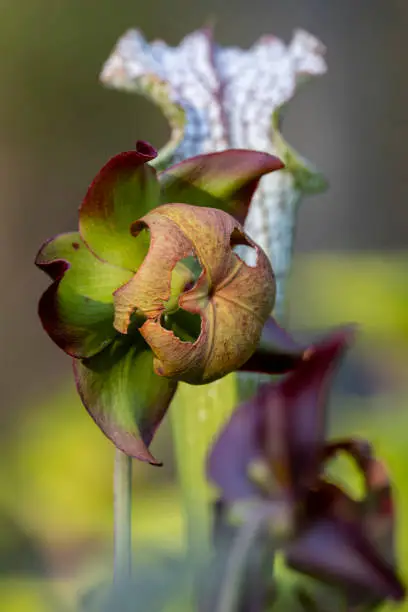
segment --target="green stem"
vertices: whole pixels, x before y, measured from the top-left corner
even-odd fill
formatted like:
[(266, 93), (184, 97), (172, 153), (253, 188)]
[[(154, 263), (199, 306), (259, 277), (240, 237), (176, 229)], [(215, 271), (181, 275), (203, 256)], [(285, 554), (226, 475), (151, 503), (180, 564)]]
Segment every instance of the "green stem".
[(114, 469), (114, 585), (117, 586), (128, 582), (131, 576), (131, 563), (132, 559), (131, 532), (132, 504), (132, 459), (116, 448), (115, 454)]

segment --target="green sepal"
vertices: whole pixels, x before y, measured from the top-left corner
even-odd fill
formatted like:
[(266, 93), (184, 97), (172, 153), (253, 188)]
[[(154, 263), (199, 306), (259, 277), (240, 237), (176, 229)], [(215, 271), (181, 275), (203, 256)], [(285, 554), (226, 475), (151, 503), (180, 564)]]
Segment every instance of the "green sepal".
[(264, 152), (241, 149), (231, 149), (224, 151), (200, 155), (185, 160), (159, 173), (158, 177), (161, 187), (161, 203), (182, 203), (219, 209), (230, 214), (243, 225), (248, 213), (251, 200), (262, 176), (276, 170), (283, 169), (283, 163), (276, 157)]
[(119, 337), (103, 351), (94, 357), (86, 360), (74, 360), (74, 371), (78, 392), (88, 412), (105, 435), (113, 442), (115, 446), (131, 457), (156, 465), (160, 465), (148, 449), (156, 430), (167, 411), (177, 386), (175, 382), (156, 375), (153, 370), (153, 354), (137, 331), (127, 336)]
[(84, 243), (77, 231), (58, 235), (45, 243), (41, 248), (36, 259), (36, 265), (50, 276), (54, 281), (41, 297), (39, 304), (39, 315), (44, 328), (51, 338), (62, 350), (75, 357), (90, 357), (102, 350), (118, 334), (113, 326), (114, 315), (113, 292), (128, 281), (133, 276), (130, 272), (103, 262), (94, 256)]
[(79, 211), (79, 226), (81, 235), (90, 248), (100, 259), (135, 272), (142, 262), (147, 252), (149, 244), (148, 236), (144, 233), (136, 238), (130, 232), (131, 224), (154, 208), (159, 204), (159, 185), (154, 168), (147, 164), (157, 156), (155, 149), (145, 142), (137, 141), (135, 150), (122, 153), (115, 156), (100, 170), (90, 186)]

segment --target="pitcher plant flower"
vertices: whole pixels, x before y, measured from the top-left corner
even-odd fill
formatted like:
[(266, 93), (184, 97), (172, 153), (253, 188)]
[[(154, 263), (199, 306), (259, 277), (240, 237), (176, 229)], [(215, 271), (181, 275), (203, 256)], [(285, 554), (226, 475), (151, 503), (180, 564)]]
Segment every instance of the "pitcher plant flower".
[[(195, 155), (234, 148), (248, 149), (268, 152), (282, 159), (286, 166), (281, 173), (264, 176), (256, 193), (245, 224), (246, 231), (265, 251), (273, 263), (277, 284), (276, 312), (281, 316), (283, 305), (284, 282), (288, 274), (292, 251), (294, 229), (298, 205), (303, 195), (325, 190), (326, 182), (320, 173), (285, 141), (280, 130), (283, 111), (303, 82), (326, 73), (325, 48), (313, 35), (298, 29), (288, 45), (275, 36), (264, 36), (246, 51), (237, 47), (222, 47), (214, 41), (211, 29), (206, 28), (188, 34), (177, 47), (172, 47), (160, 40), (149, 43), (139, 30), (130, 30), (121, 37), (101, 71), (101, 80), (106, 86), (141, 94), (154, 102), (159, 107), (170, 124), (171, 137), (160, 153), (157, 162), (161, 168)], [(254, 254), (248, 253), (249, 261), (254, 261)]]
[[(154, 464), (158, 463), (148, 449), (154, 434), (169, 406), (179, 381), (195, 384), (205, 384), (239, 368), (271, 372), (286, 370), (302, 358), (303, 351), (292, 347), (290, 339), (269, 315), (275, 300), (275, 279), (270, 263), (262, 249), (248, 237), (243, 228), (253, 194), (262, 176), (282, 168), (282, 161), (267, 153), (243, 150), (231, 150), (188, 159), (158, 174), (150, 163), (157, 153), (149, 144), (139, 141), (135, 149), (115, 156), (101, 170), (91, 184), (79, 210), (79, 231), (62, 234), (46, 242), (38, 252), (36, 264), (54, 280), (40, 299), (39, 315), (45, 330), (54, 342), (72, 358), (77, 387), (82, 400), (93, 419), (118, 448), (128, 455)], [(237, 245), (245, 245), (256, 253), (255, 265), (248, 266), (234, 250)]]
[[(258, 520), (258, 530), (263, 529), (263, 545), (274, 551), (283, 550), (287, 565), (300, 572), (341, 588), (351, 609), (372, 609), (374, 603), (388, 599), (400, 600), (404, 597), (405, 588), (397, 575), (393, 542), (394, 521), (391, 489), (387, 473), (382, 463), (374, 457), (372, 449), (364, 440), (350, 439), (328, 442), (326, 438), (327, 398), (336, 365), (355, 334), (351, 327), (338, 330), (321, 340), (295, 369), (277, 382), (263, 384), (254, 398), (238, 407), (212, 448), (208, 462), (208, 477), (220, 490), (219, 521), (228, 523), (229, 513), (235, 508), (245, 525)], [(339, 452), (346, 453), (353, 459), (365, 482), (365, 494), (357, 500), (327, 477), (327, 462)]]

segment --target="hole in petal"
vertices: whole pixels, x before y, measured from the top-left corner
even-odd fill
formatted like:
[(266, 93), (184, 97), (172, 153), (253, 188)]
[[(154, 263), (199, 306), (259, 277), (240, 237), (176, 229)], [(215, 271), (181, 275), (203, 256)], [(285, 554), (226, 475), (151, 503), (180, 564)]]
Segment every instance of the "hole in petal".
[(232, 232), (230, 239), (230, 244), (232, 251), (236, 254), (238, 258), (245, 262), (249, 267), (255, 267), (257, 262), (257, 252), (255, 248), (248, 239), (245, 234), (236, 228)]
[(151, 237), (150, 232), (147, 226), (141, 221), (135, 221), (130, 227), (130, 232), (134, 237), (138, 244), (138, 248), (137, 257), (135, 256), (135, 264), (134, 262), (135, 269), (139, 268), (147, 254), (149, 250)]
[(145, 315), (141, 311), (136, 310), (131, 314), (126, 336), (134, 338), (138, 338), (138, 340), (140, 336), (141, 338), (139, 328), (144, 324), (147, 319)]
[(184, 288), (184, 292), (190, 290), (196, 283), (198, 279), (202, 274), (203, 270), (199, 261), (196, 255), (193, 254), (181, 260), (179, 263), (184, 266), (189, 270), (190, 274), (190, 278), (187, 282)]
[(171, 314), (163, 314), (161, 317), (160, 322), (163, 328), (170, 331), (179, 339), (184, 342), (194, 343), (200, 335), (201, 331), (201, 318), (199, 314), (191, 313), (181, 309)]
[(178, 303), (180, 295), (193, 288), (202, 272), (202, 268), (197, 257), (192, 254), (176, 263), (176, 264), (172, 272), (171, 281), (170, 299), (164, 305), (166, 314), (171, 314), (177, 311), (179, 307)]
[(364, 499), (365, 495), (365, 486), (363, 474), (356, 466), (355, 461), (345, 452), (340, 451), (336, 456), (328, 461), (325, 467), (325, 479), (338, 486), (353, 499), (356, 501), (360, 501)]

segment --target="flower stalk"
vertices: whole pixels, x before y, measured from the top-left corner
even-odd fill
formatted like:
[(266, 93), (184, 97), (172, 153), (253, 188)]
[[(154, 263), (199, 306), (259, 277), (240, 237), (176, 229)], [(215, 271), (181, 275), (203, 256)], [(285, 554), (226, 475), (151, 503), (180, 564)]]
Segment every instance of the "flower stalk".
[(114, 462), (114, 481), (113, 485), (114, 489), (114, 588), (120, 589), (121, 586), (128, 583), (131, 577), (132, 567), (132, 458), (126, 455), (116, 448)]

